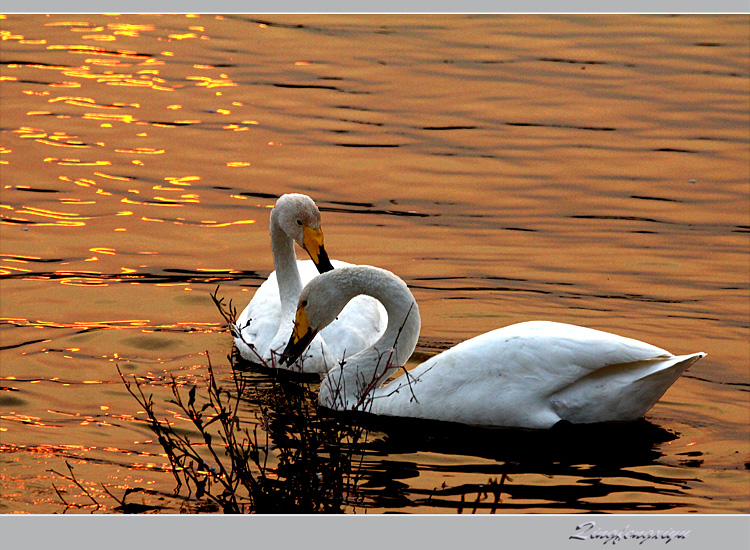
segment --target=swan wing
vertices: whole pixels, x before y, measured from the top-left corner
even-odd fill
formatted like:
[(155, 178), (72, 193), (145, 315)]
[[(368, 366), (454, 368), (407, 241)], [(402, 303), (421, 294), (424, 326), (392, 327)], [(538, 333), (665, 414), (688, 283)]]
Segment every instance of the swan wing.
[[(281, 318), (281, 306), (277, 280), (275, 270), (269, 276), (256, 291), (253, 297), (237, 319), (235, 327), (241, 334), (241, 338), (235, 335), (235, 344), (242, 357), (253, 362), (258, 362), (258, 355), (263, 356), (267, 353), (273, 340), (279, 329)], [(254, 352), (250, 346), (254, 346)]]
[(329, 350), (333, 356), (338, 361), (361, 351), (375, 343), (385, 330), (387, 319), (387, 314), (380, 302), (368, 296), (360, 295), (351, 300), (332, 323), (323, 329), (320, 334), (324, 337)]
[[(281, 314), (281, 302), (276, 271), (272, 271), (267, 278), (259, 287), (251, 300), (239, 316), (235, 325), (237, 329), (241, 331), (242, 338), (235, 337), (235, 344), (243, 358), (252, 362), (259, 362), (259, 356), (267, 360), (270, 356), (270, 350), (278, 346), (276, 340), (282, 341), (276, 336), (281, 332), (282, 323)], [(315, 265), (311, 260), (297, 260), (297, 265), (303, 286), (319, 273)], [(284, 326), (289, 325), (289, 330), (283, 336), (288, 338), (294, 318), (285, 320)], [(334, 266), (344, 263), (333, 261)], [(255, 350), (250, 348), (251, 344)]]
[(557, 414), (562, 418), (574, 423), (588, 423), (608, 421), (628, 421), (640, 418), (654, 405), (685, 370), (696, 361), (705, 356), (705, 352), (681, 356), (657, 357), (626, 363), (605, 366), (592, 372), (550, 396), (550, 403)]
[[(612, 406), (612, 399), (637, 380), (647, 380), (640, 383), (641, 391), (658, 385), (654, 374), (673, 362), (674, 356), (665, 350), (639, 341), (592, 329), (554, 322), (534, 321), (504, 327), (470, 339), (434, 357), (374, 393), (373, 412), (398, 416), (415, 416), (483, 425), (547, 428), (574, 411), (595, 411), (587, 417), (573, 415), (570, 421), (596, 421), (616, 419), (596, 416)], [(682, 371), (679, 371), (653, 401), (659, 397)], [(615, 417), (624, 409), (615, 408)]]

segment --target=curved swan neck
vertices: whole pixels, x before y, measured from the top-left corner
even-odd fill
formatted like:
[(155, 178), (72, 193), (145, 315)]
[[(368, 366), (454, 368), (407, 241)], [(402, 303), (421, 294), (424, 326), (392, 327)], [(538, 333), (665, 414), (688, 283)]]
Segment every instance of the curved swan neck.
[(395, 366), (403, 366), (412, 354), (417, 342), (421, 326), (421, 320), (417, 303), (407, 286), (399, 279), (388, 273), (390, 277), (384, 278), (377, 277), (373, 279), (369, 290), (365, 293), (380, 301), (385, 308), (388, 316), (386, 329), (383, 334), (372, 347), (379, 352), (393, 348), (395, 352), (390, 363)]
[(338, 269), (331, 273), (330, 278), (336, 280), (338, 293), (336, 308), (359, 294), (366, 294), (380, 301), (388, 314), (387, 326), (383, 334), (373, 345), (350, 357), (330, 371), (321, 386), (319, 398), (321, 404), (330, 408), (339, 409), (358, 408), (372, 390), (382, 384), (389, 373), (406, 363), (416, 346), (421, 325), (419, 310), (415, 299), (404, 282), (388, 271), (368, 266), (357, 266)]
[(271, 246), (279, 291), (281, 306), (282, 318), (293, 318), (299, 296), (302, 290), (302, 283), (297, 265), (297, 261), (294, 249), (294, 240), (285, 232), (280, 223), (277, 207), (271, 210), (270, 222)]

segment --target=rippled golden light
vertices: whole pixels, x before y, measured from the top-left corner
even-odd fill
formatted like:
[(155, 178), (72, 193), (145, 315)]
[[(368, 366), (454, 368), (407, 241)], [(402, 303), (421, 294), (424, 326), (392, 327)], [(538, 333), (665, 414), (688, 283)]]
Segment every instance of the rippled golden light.
[(165, 153), (164, 149), (157, 150), (152, 148), (146, 148), (137, 147), (132, 149), (115, 149), (115, 152), (121, 153), (132, 154), (137, 154), (156, 155)]
[[(120, 319), (100, 321), (62, 323), (53, 321), (37, 320), (31, 320), (20, 318), (0, 318), (0, 323), (9, 323), (18, 326), (26, 326), (40, 328), (62, 328), (85, 329), (125, 329), (140, 328), (162, 329), (179, 328), (180, 324), (152, 325), (150, 320), (146, 319)], [(19, 378), (12, 376), (0, 377), (0, 380), (16, 380)], [(210, 326), (219, 327), (219, 324), (209, 324)], [(95, 274), (99, 272), (78, 272), (85, 273)], [(184, 325), (193, 325), (190, 323), (181, 323)], [(52, 340), (45, 340), (46, 343)], [(63, 274), (66, 272), (61, 272), (58, 274)]]
[[(41, 257), (33, 256), (28, 256), (16, 254), (12, 256), (17, 259), (32, 260), (39, 260), (43, 259)], [(0, 257), (5, 257), (10, 256), (7, 254), (1, 254), (0, 252)], [(0, 319), (1, 320), (8, 320), (7, 318), (5, 319)]]
[(142, 66), (144, 65), (149, 66), (156, 66), (165, 65), (166, 63), (162, 60), (157, 59), (153, 58), (150, 58), (143, 61), (138, 64)]
[(146, 24), (115, 23), (106, 25), (111, 30), (121, 32), (129, 32), (152, 31), (156, 31), (156, 25)]
[(119, 122), (127, 124), (139, 122), (139, 119), (131, 115), (98, 114), (91, 113), (87, 113), (83, 115), (83, 119), (91, 120), (95, 120), (111, 122)]
[(257, 222), (254, 220), (238, 220), (238, 221), (219, 223), (215, 223), (209, 224), (201, 222), (203, 223), (199, 224), (203, 227), (212, 227), (216, 228), (221, 227), (225, 227), (233, 225), (252, 224)]
[(199, 36), (194, 33), (186, 33), (182, 34), (172, 34), (168, 35), (168, 38), (175, 40), (183, 40), (193, 38), (199, 38), (197, 37)]
[(24, 134), (18, 137), (21, 139), (33, 139), (45, 137), (47, 136), (47, 133), (42, 130), (25, 127), (23, 127), (16, 130), (11, 131), (14, 133), (19, 133)]
[(58, 147), (77, 148), (89, 148), (90, 146), (81, 142), (67, 142), (61, 143), (55, 140), (41, 138), (39, 139), (35, 139), (36, 142), (41, 143)]
[[(155, 198), (160, 200), (160, 202), (146, 202), (133, 200), (126, 197), (120, 200), (122, 203), (136, 205), (158, 206), (167, 207), (179, 207), (184, 206), (175, 200), (175, 199)], [(170, 202), (163, 202), (168, 201)]]
[[(5, 275), (10, 275), (14, 272), (25, 273), (29, 273), (33, 270), (12, 266), (0, 265), (0, 274)], [(10, 260), (4, 260), (7, 261), (12, 261)]]
[(72, 27), (87, 27), (91, 24), (87, 22), (72, 22), (65, 21), (61, 22), (53, 22), (45, 23), (44, 26), (51, 27), (63, 27), (67, 26)]
[[(59, 220), (54, 223), (46, 223), (34, 222), (38, 226), (52, 225), (73, 226), (85, 226), (85, 220), (92, 219), (89, 217), (83, 217), (76, 213), (68, 213), (52, 211), (44, 209), (24, 206), (17, 210), (8, 205), (0, 205), (1, 208), (12, 210), (19, 214), (24, 214)], [(29, 220), (21, 218), (11, 218), (17, 221), (23, 221), (28, 222)], [(0, 223), (9, 223), (1, 220)]]
[(43, 160), (43, 162), (53, 162), (61, 166), (104, 166), (111, 165), (111, 161), (95, 161), (91, 162), (83, 161), (79, 159), (74, 159), (66, 158), (62, 159), (53, 157), (48, 157)]
[(65, 204), (74, 204), (83, 205), (96, 204), (96, 201), (85, 201), (80, 199), (72, 198), (61, 198), (60, 201), (61, 202)]
[(112, 105), (99, 105), (93, 98), (69, 96), (60, 96), (60, 97), (49, 99), (48, 102), (51, 103), (63, 102), (67, 104), (78, 106), (93, 107), (103, 109), (116, 109), (120, 107), (110, 106)]
[(169, 176), (164, 178), (167, 181), (175, 185), (180, 185), (189, 186), (191, 181), (199, 181), (201, 178), (198, 176), (189, 176), (179, 177)]
[(208, 88), (223, 87), (231, 87), (238, 86), (238, 84), (233, 82), (225, 75), (221, 75), (224, 79), (219, 80), (208, 77), (198, 76), (190, 76), (186, 77), (187, 80), (198, 81), (197, 86), (204, 86)]
[(83, 35), (81, 39), (88, 40), (98, 41), (102, 42), (115, 41), (117, 40), (116, 36), (112, 35)]
[(21, 35), (14, 35), (9, 31), (4, 30), (0, 30), (0, 39), (4, 41), (7, 40), (22, 40), (25, 38)]
[(66, 50), (70, 53), (75, 54), (83, 54), (96, 55), (108, 57), (120, 57), (138, 59), (149, 57), (147, 55), (139, 53), (135, 51), (125, 50), (120, 50), (112, 51), (99, 47), (87, 45), (53, 45), (46, 48), (49, 50)]
[(168, 198), (156, 196), (155, 195), (154, 200), (170, 203), (176, 202), (179, 203), (199, 203), (198, 195), (194, 195), (190, 194), (191, 195), (183, 195), (179, 198)]
[(116, 180), (121, 181), (129, 181), (130, 179), (131, 178), (120, 176), (116, 176), (99, 172), (94, 172), (94, 175), (108, 179)]
[(118, 59), (87, 59), (86, 63), (91, 65), (107, 67), (114, 67), (118, 68), (123, 67), (128, 67), (132, 66), (132, 63), (128, 63)]

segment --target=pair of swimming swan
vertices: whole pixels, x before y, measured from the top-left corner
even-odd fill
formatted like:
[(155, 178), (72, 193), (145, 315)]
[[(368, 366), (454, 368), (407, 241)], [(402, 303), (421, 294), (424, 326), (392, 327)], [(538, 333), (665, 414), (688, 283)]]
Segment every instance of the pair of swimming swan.
[[(279, 366), (279, 351), (284, 349), (292, 330), (298, 299), (304, 285), (319, 273), (352, 265), (341, 261), (330, 261), (324, 247), (319, 210), (311, 198), (300, 194), (285, 194), (279, 198), (270, 215), (271, 244), (275, 269), (261, 285), (232, 328), (236, 347), (244, 359), (274, 368)], [(344, 358), (363, 349), (373, 343), (384, 330), (386, 322), (385, 310), (379, 302), (367, 296), (358, 296), (345, 307), (336, 320), (319, 333), (301, 359), (288, 368), (323, 374)], [(311, 260), (297, 260), (294, 251), (295, 242), (309, 253)]]
[[(369, 298), (362, 309), (373, 308), (382, 317), (369, 328), (358, 349), (348, 348), (333, 365), (323, 358), (321, 363), (329, 369), (320, 385), (319, 404), (330, 409), (342, 411), (357, 410), (386, 416), (419, 418), (477, 425), (549, 429), (561, 420), (576, 423), (635, 420), (643, 416), (686, 369), (705, 353), (676, 356), (650, 344), (592, 329), (554, 322), (536, 321), (515, 324), (477, 336), (435, 356), (384, 385), (385, 380), (404, 366), (416, 347), (421, 324), (418, 305), (405, 283), (392, 273), (377, 267), (337, 264), (335, 269), (312, 275), (297, 299), (296, 312), (283, 307), (273, 346), (280, 342), (286, 329), (287, 344), (282, 353), (276, 349), (277, 367), (290, 368), (313, 345), (313, 358), (322, 346), (314, 342), (337, 322), (342, 333), (352, 327), (341, 323), (344, 312), (358, 299)], [(314, 261), (323, 244), (321, 236), (319, 248), (305, 246)], [(356, 310), (347, 321), (362, 329)], [(319, 229), (319, 217), (308, 226)], [(326, 339), (330, 349), (336, 335)], [(302, 367), (308, 371), (307, 358), (303, 358)], [(384, 316), (376, 305), (386, 308)]]

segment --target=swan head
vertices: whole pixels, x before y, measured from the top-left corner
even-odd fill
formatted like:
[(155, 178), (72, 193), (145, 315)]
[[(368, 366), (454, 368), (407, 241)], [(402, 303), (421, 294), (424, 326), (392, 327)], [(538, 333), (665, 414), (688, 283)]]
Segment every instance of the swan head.
[(318, 331), (311, 328), (307, 316), (306, 310), (304, 306), (300, 306), (297, 311), (295, 318), (294, 327), (290, 339), (281, 355), (279, 362), (280, 366), (285, 363), (291, 365), (299, 358), (314, 338)]
[(295, 318), (292, 334), (282, 354), (280, 364), (287, 363), (291, 365), (304, 351), (318, 332), (334, 321), (351, 297), (341, 292), (340, 284), (345, 281), (350, 268), (342, 268), (318, 276), (311, 280), (301, 293)]
[(323, 244), (324, 239), (321, 227), (321, 216), (318, 208), (312, 199), (304, 194), (283, 194), (277, 201), (271, 215), (276, 221), (284, 232), (300, 246), (306, 250), (320, 273), (332, 270), (333, 268)]

